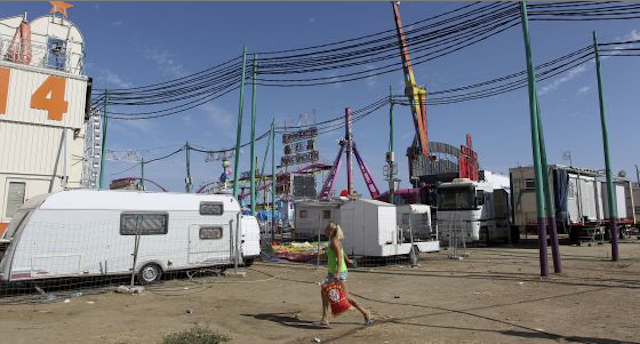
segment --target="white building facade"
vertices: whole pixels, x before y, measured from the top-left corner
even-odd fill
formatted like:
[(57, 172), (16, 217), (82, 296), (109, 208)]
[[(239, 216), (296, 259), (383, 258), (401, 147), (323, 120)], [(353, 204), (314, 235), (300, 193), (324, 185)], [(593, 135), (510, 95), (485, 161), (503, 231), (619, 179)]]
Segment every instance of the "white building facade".
[(88, 121), (92, 121), (90, 136), (95, 140), (100, 135), (97, 115), (89, 116), (87, 112), (90, 93), (90, 80), (83, 72), (84, 42), (80, 31), (71, 21), (56, 13), (28, 21), (25, 15), (0, 19), (0, 233), (4, 230), (13, 215), (26, 200), (38, 195), (66, 188), (74, 188), (91, 185), (91, 180), (95, 181), (95, 174), (87, 176), (87, 163), (95, 164), (95, 160), (88, 160), (86, 146)]

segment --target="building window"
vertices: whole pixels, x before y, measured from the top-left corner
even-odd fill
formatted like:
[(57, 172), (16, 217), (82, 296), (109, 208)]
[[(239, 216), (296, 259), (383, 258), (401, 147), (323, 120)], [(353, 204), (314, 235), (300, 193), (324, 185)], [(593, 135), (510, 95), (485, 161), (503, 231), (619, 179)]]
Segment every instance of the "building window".
[(200, 202), (200, 207), (199, 209), (200, 215), (214, 215), (218, 216), (223, 215), (224, 207), (222, 202)]
[(199, 235), (200, 239), (205, 240), (214, 240), (221, 239), (223, 236), (223, 227), (217, 226), (204, 226), (200, 228)]
[(125, 213), (121, 213), (120, 222), (120, 235), (135, 235), (139, 233), (141, 235), (156, 235), (167, 234), (168, 230), (168, 213), (143, 212), (130, 212)]
[(22, 182), (9, 182), (7, 195), (6, 202), (5, 217), (9, 218), (13, 217), (13, 216), (24, 203), (25, 199), (25, 195), (26, 183)]
[(329, 210), (323, 210), (323, 219), (330, 219), (331, 217), (331, 211)]
[(533, 178), (529, 179), (525, 179), (525, 188), (528, 189), (535, 189), (535, 179), (531, 179)]
[(300, 210), (300, 218), (307, 218), (308, 215), (308, 211), (306, 210)]
[(66, 62), (67, 58), (66, 49), (66, 44), (64, 40), (53, 38), (49, 38), (47, 43), (48, 53), (48, 59), (47, 63), (49, 67), (58, 70), (65, 70)]

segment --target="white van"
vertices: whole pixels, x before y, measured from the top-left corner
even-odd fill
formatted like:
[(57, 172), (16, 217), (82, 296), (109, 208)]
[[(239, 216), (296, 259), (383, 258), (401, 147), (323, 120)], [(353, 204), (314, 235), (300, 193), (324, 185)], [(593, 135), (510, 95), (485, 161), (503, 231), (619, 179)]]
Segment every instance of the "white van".
[[(8, 282), (66, 277), (101, 276), (131, 274), (136, 237), (139, 233), (139, 244), (135, 271), (141, 284), (156, 282), (164, 272), (214, 266), (227, 266), (234, 263), (236, 252), (247, 266), (260, 254), (259, 229), (255, 217), (241, 216), (238, 202), (231, 195), (210, 195), (122, 191), (66, 190), (35, 197), (26, 202), (14, 216), (0, 242), (0, 281)], [(241, 248), (235, 252), (236, 240)], [(238, 231), (241, 235), (240, 239), (234, 237)]]

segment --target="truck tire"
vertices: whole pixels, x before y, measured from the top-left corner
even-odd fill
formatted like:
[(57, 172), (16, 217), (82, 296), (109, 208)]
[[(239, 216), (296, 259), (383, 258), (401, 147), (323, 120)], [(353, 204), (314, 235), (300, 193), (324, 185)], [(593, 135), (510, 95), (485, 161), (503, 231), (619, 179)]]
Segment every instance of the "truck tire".
[(152, 263), (147, 263), (140, 269), (137, 275), (138, 281), (142, 284), (150, 284), (155, 283), (159, 281), (162, 275), (162, 270), (158, 264)]
[(520, 231), (518, 226), (512, 226), (511, 229), (511, 240), (512, 244), (518, 244), (520, 239)]
[(244, 267), (249, 267), (253, 265), (254, 261), (254, 259), (252, 258), (247, 258), (249, 259), (244, 259), (243, 264), (244, 262)]

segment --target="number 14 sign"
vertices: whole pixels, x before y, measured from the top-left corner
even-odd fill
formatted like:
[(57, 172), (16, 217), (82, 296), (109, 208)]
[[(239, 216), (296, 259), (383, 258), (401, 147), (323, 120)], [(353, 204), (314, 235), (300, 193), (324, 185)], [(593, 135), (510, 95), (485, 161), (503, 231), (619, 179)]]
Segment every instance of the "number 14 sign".
[[(68, 110), (68, 102), (64, 100), (66, 85), (66, 78), (52, 75), (47, 77), (43, 83), (39, 86), (31, 96), (30, 101), (30, 107), (34, 109), (39, 109), (47, 111), (49, 120), (61, 121), (64, 115)], [(7, 68), (0, 68), (0, 115), (6, 114), (9, 97), (9, 83), (11, 70)]]

